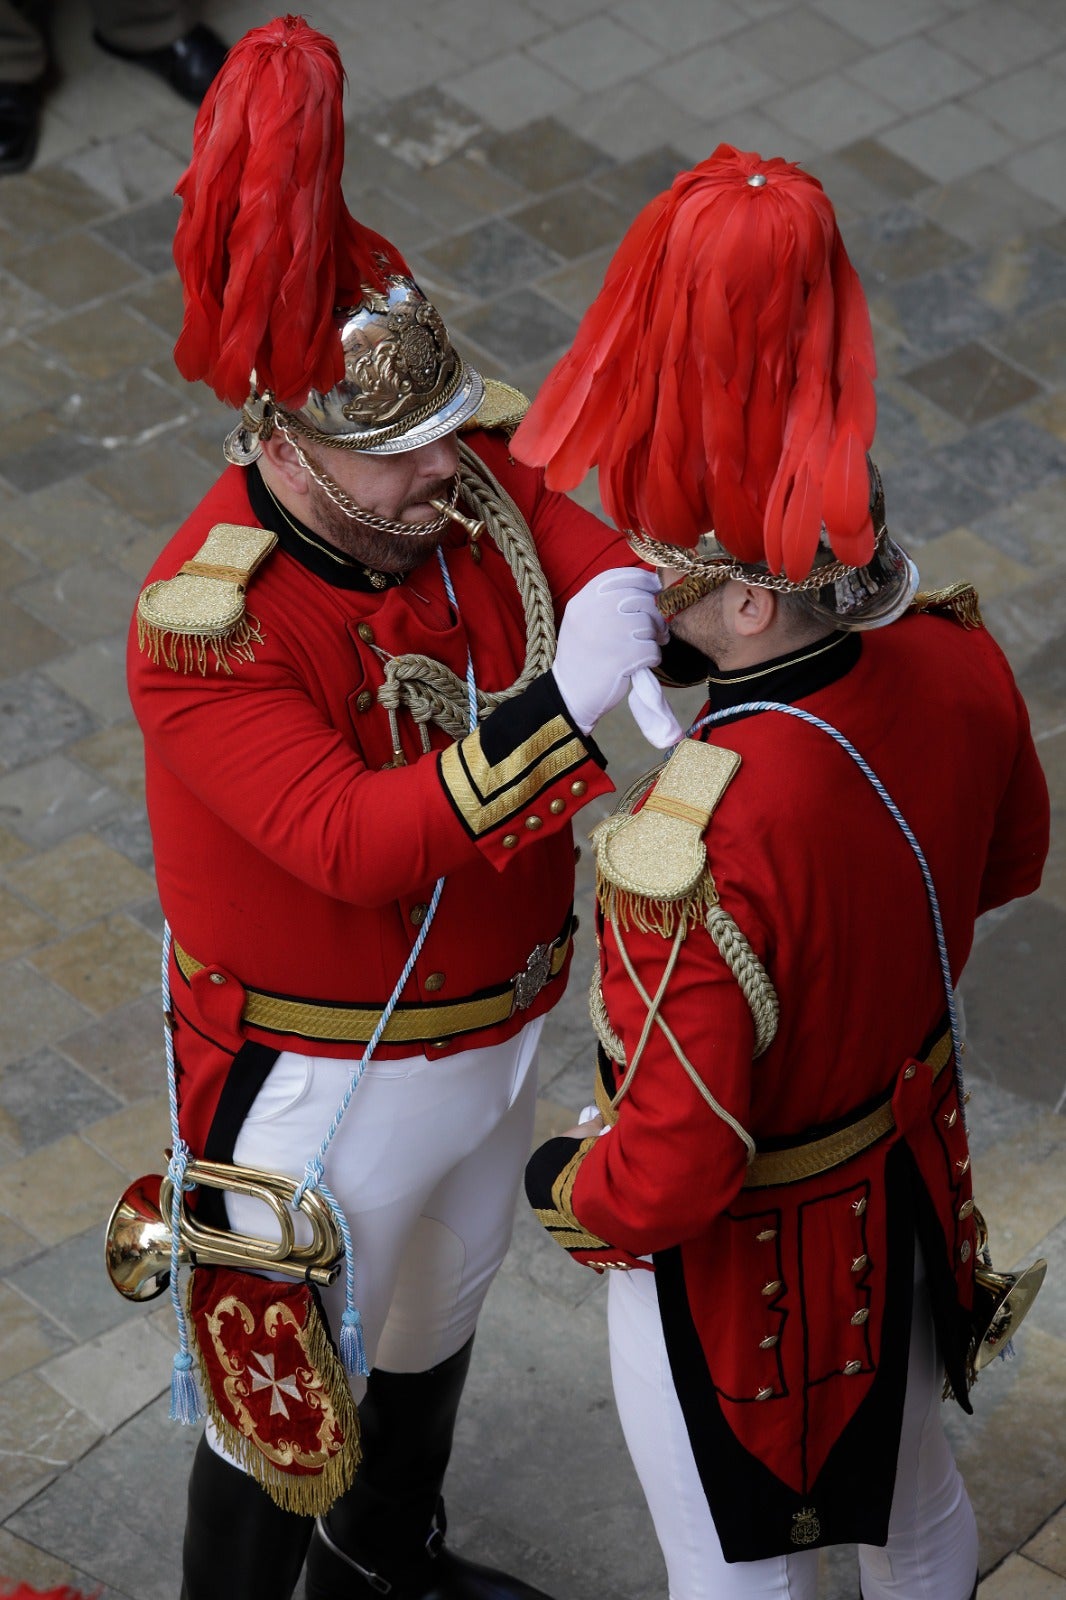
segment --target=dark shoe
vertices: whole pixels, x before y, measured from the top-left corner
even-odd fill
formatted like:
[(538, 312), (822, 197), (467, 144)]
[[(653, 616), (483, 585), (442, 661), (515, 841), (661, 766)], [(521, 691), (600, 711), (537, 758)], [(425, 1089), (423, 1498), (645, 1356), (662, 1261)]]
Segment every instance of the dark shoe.
[(280, 1509), (252, 1477), (222, 1459), (201, 1437), (189, 1481), (188, 1514), (184, 1538), (182, 1600), (289, 1600), (297, 1586), (314, 1520)]
[(31, 165), (37, 150), (41, 111), (42, 83), (39, 79), (29, 83), (0, 83), (0, 174), (9, 174), (24, 171)]
[(335, 1541), (324, 1518), (317, 1520), (307, 1557), (305, 1600), (353, 1600), (374, 1595), (390, 1596), (390, 1600), (551, 1600), (546, 1594), (503, 1572), (462, 1558), (445, 1547), (442, 1528), (437, 1527), (416, 1560), (382, 1570), (382, 1563), (370, 1568), (344, 1552)]
[(114, 45), (94, 29), (93, 38), (97, 45), (112, 56), (141, 66), (159, 76), (177, 93), (192, 104), (199, 105), (221, 66), (228, 48), (213, 30), (202, 24), (197, 24), (183, 37), (166, 46), (143, 52), (136, 52)]

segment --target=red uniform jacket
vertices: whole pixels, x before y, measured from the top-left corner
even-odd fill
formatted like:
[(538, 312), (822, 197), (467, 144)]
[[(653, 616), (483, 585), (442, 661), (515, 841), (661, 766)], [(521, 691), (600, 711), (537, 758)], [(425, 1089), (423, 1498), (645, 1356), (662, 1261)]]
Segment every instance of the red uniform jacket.
[[(487, 537), (480, 540), (481, 561), (474, 560), (464, 531), (445, 546), (459, 613), (451, 608), (437, 560), (431, 557), (402, 584), (379, 589), (272, 512), (257, 472), (227, 471), (160, 556), (149, 578), (170, 579), (218, 523), (275, 527), (281, 542), (250, 580), (245, 604), (260, 636), (250, 659), (183, 673), (139, 646), (134, 626), (128, 657), (131, 700), (145, 737), (148, 805), (160, 898), (177, 943), (203, 970), (172, 970), (181, 1126), (194, 1153), (226, 1160), (244, 1113), (280, 1048), (334, 1056), (359, 1055), (362, 1046), (243, 1022), (247, 989), (293, 1000), (382, 1009), (403, 970), (438, 876), (447, 875), (440, 906), (400, 1002), (410, 1027), (403, 1043), (379, 1045), (381, 1057), (422, 1049), (431, 1057), (501, 1040), (554, 1003), (565, 985), (565, 966), (528, 1006), (488, 1028), (420, 1039), (415, 1011), (497, 992), (523, 970), (533, 948), (567, 933), (573, 885), (572, 815), (589, 797), (610, 787), (597, 748), (572, 726), (549, 674), (486, 718), (477, 732), (457, 744), (434, 727), (426, 755), (410, 714), (399, 712), (406, 765), (395, 767), (387, 713), (376, 701), (384, 654), (424, 653), (465, 676), (469, 650), (479, 690), (510, 687), (525, 664), (525, 627), (520, 596), (506, 563)], [(476, 432), (469, 440), (518, 505), (532, 531), (559, 615), (569, 597), (597, 571), (632, 560), (616, 535), (565, 498), (545, 491), (540, 473), (510, 463), (504, 437)]]
[[(961, 1361), (975, 1252), (967, 1142), (950, 1061), (936, 1079), (919, 1058), (942, 1029), (946, 1002), (925, 886), (911, 847), (869, 782), (828, 735), (790, 716), (764, 711), (712, 726), (702, 735), (743, 758), (704, 835), (718, 894), (772, 977), (782, 1009), (774, 1043), (753, 1063), (753, 1022), (743, 995), (700, 921), (686, 937), (660, 1011), (708, 1088), (764, 1150), (806, 1142), (891, 1096), (897, 1131), (834, 1170), (775, 1188), (744, 1188), (747, 1150), (735, 1132), (708, 1107), (655, 1026), (612, 1130), (596, 1140), (552, 1140), (531, 1161), (526, 1188), (549, 1228), (590, 1265), (653, 1255), (668, 1351), (691, 1441), (727, 1560), (748, 1560), (813, 1544), (885, 1542), (905, 1382), (915, 1231), (922, 1242), (944, 1355), (966, 1408)], [(935, 879), (954, 979), (967, 961), (977, 914), (1036, 888), (1047, 846), (1048, 798), (1021, 701), (1004, 657), (986, 631), (927, 614), (863, 635), (844, 635), (820, 658), (799, 650), (753, 681), (739, 672), (718, 691), (720, 705), (755, 699), (794, 702), (840, 729), (872, 766), (916, 834)], [(647, 1015), (607, 925), (602, 934), (602, 990), (611, 1024), (630, 1058)], [(671, 942), (631, 928), (621, 936), (643, 987), (655, 994)], [(609, 1094), (621, 1074), (608, 1064)]]

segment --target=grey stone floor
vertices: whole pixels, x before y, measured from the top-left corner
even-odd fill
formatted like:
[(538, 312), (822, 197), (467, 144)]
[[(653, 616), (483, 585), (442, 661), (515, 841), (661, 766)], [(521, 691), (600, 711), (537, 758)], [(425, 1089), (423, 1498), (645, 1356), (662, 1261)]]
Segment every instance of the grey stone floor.
[[(313, 0), (307, 15), (338, 39), (350, 75), (348, 193), (354, 211), (395, 239), (482, 368), (533, 391), (571, 336), (624, 226), (646, 199), (722, 140), (803, 161), (826, 183), (871, 299), (881, 360), (879, 447), (892, 527), (913, 549), (927, 584), (972, 578), (1028, 699), (1056, 805), (1056, 844), (1041, 893), (985, 923), (966, 978), (977, 1192), (1002, 1266), (1046, 1254), (1052, 1274), (1020, 1340), (1020, 1359), (981, 1378), (972, 1421), (953, 1415), (950, 1428), (979, 1512), (984, 1600), (1066, 1600), (1066, 1200), (1063, 1189), (1066, 708), (1064, 514), (1066, 510), (1066, 11), (1060, 0), (461, 0)], [(167, 1130), (155, 992), (159, 930), (136, 735), (122, 680), (125, 623), (152, 555), (218, 470), (225, 419), (209, 396), (183, 387), (170, 362), (180, 303), (168, 252), (193, 115), (152, 80), (94, 50), (84, 3), (53, 7), (60, 73), (35, 170), (0, 182), (0, 1544), (0, 1574), (42, 1584), (69, 1581), (115, 1600), (174, 1600), (184, 1476), (196, 1437), (165, 1420), (172, 1333), (168, 1310), (129, 1311), (106, 1284), (100, 1262), (101, 1222), (127, 1179), (157, 1167)], [(602, 1283), (571, 1266), (521, 1213), (511, 1255), (489, 1299), (450, 1484), (456, 1538), (522, 1570), (564, 1600), (652, 1600), (665, 1592), (661, 1562), (615, 1424), (606, 1373)], [(590, 1053), (582, 999), (588, 944), (568, 995), (548, 1025), (540, 1125), (558, 1129), (587, 1097)], [(616, 716), (604, 739), (620, 781), (650, 760), (638, 737)], [(260, 5), (217, 0), (210, 17), (230, 39), (272, 14)], [(855, 1596), (854, 1562), (846, 1551), (825, 1564), (825, 1600)]]

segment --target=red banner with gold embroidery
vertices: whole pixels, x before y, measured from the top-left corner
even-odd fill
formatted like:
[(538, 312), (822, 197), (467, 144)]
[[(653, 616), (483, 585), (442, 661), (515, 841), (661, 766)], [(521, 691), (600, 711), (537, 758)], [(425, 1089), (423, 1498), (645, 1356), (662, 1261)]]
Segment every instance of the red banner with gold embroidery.
[(226, 1445), (281, 1508), (309, 1515), (321, 1515), (352, 1481), (359, 1460), (358, 1415), (341, 1362), (332, 1343), (316, 1295), (309, 1284), (281, 1282), (224, 1266), (197, 1266), (191, 1273), (189, 1311), (209, 1412)]

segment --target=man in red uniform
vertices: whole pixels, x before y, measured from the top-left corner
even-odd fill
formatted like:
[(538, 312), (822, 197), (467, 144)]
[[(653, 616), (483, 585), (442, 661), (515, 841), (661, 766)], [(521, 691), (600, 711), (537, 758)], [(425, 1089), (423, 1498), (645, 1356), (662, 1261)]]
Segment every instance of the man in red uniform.
[[(977, 1545), (973, 1515), (938, 1419), (944, 1371), (965, 1410), (978, 1234), (959, 1081), (953, 995), (980, 913), (1037, 887), (1047, 846), (1048, 800), (1020, 695), (968, 588), (916, 596), (917, 572), (886, 530), (880, 480), (865, 454), (873, 438), (873, 351), (864, 301), (820, 184), (791, 166), (721, 147), (635, 222), (576, 338), (517, 434), (513, 449), (557, 484), (599, 459), (604, 505), (672, 585), (659, 598), (674, 635), (663, 669), (709, 685), (708, 720), (596, 836), (601, 917), (599, 1114), (534, 1153), (526, 1190), (544, 1225), (581, 1263), (613, 1269), (609, 1298), (612, 1369), (621, 1419), (666, 1558), (672, 1600), (783, 1596), (814, 1600), (819, 1546), (858, 1543), (864, 1600), (967, 1600), (975, 1588)], [(577, 421), (565, 400), (581, 385)], [(662, 375), (649, 400), (644, 374)], [(685, 410), (691, 382), (702, 404)]]
[[(359, 1322), (371, 1375), (359, 1399), (362, 1463), (352, 1484), (317, 1522), (291, 1509), (292, 1440), (271, 1433), (253, 1478), (247, 1445), (301, 1400), (300, 1382), (263, 1349), (226, 1350), (225, 1392), (242, 1405), (240, 1429), (228, 1428), (219, 1385), (191, 1479), (182, 1594), (189, 1600), (289, 1600), (310, 1542), (307, 1594), (317, 1600), (387, 1592), (399, 1600), (536, 1600), (540, 1592), (445, 1549), (440, 1491), (479, 1308), (509, 1241), (515, 1195), (531, 1137), (537, 1043), (544, 1015), (564, 991), (572, 944), (573, 814), (609, 785), (590, 730), (659, 654), (658, 582), (607, 529), (509, 457), (509, 433), (525, 405), (520, 395), (483, 380), (458, 354), (394, 247), (350, 219), (339, 194), (340, 68), (331, 42), (289, 17), (250, 34), (232, 52), (198, 120), (175, 251), (187, 298), (178, 364), (243, 411), (225, 449), (231, 465), (161, 555), (140, 598), (129, 650), (129, 689), (145, 737), (148, 795), (160, 897), (173, 937), (168, 976), (179, 1134), (193, 1156), (303, 1178), (309, 1167), (347, 1220), (354, 1294), (322, 1290), (335, 1340)], [(196, 1221), (260, 1237), (269, 1232), (256, 1199), (204, 1189)], [(360, 1071), (354, 1103), (331, 1134), (331, 1117)]]

